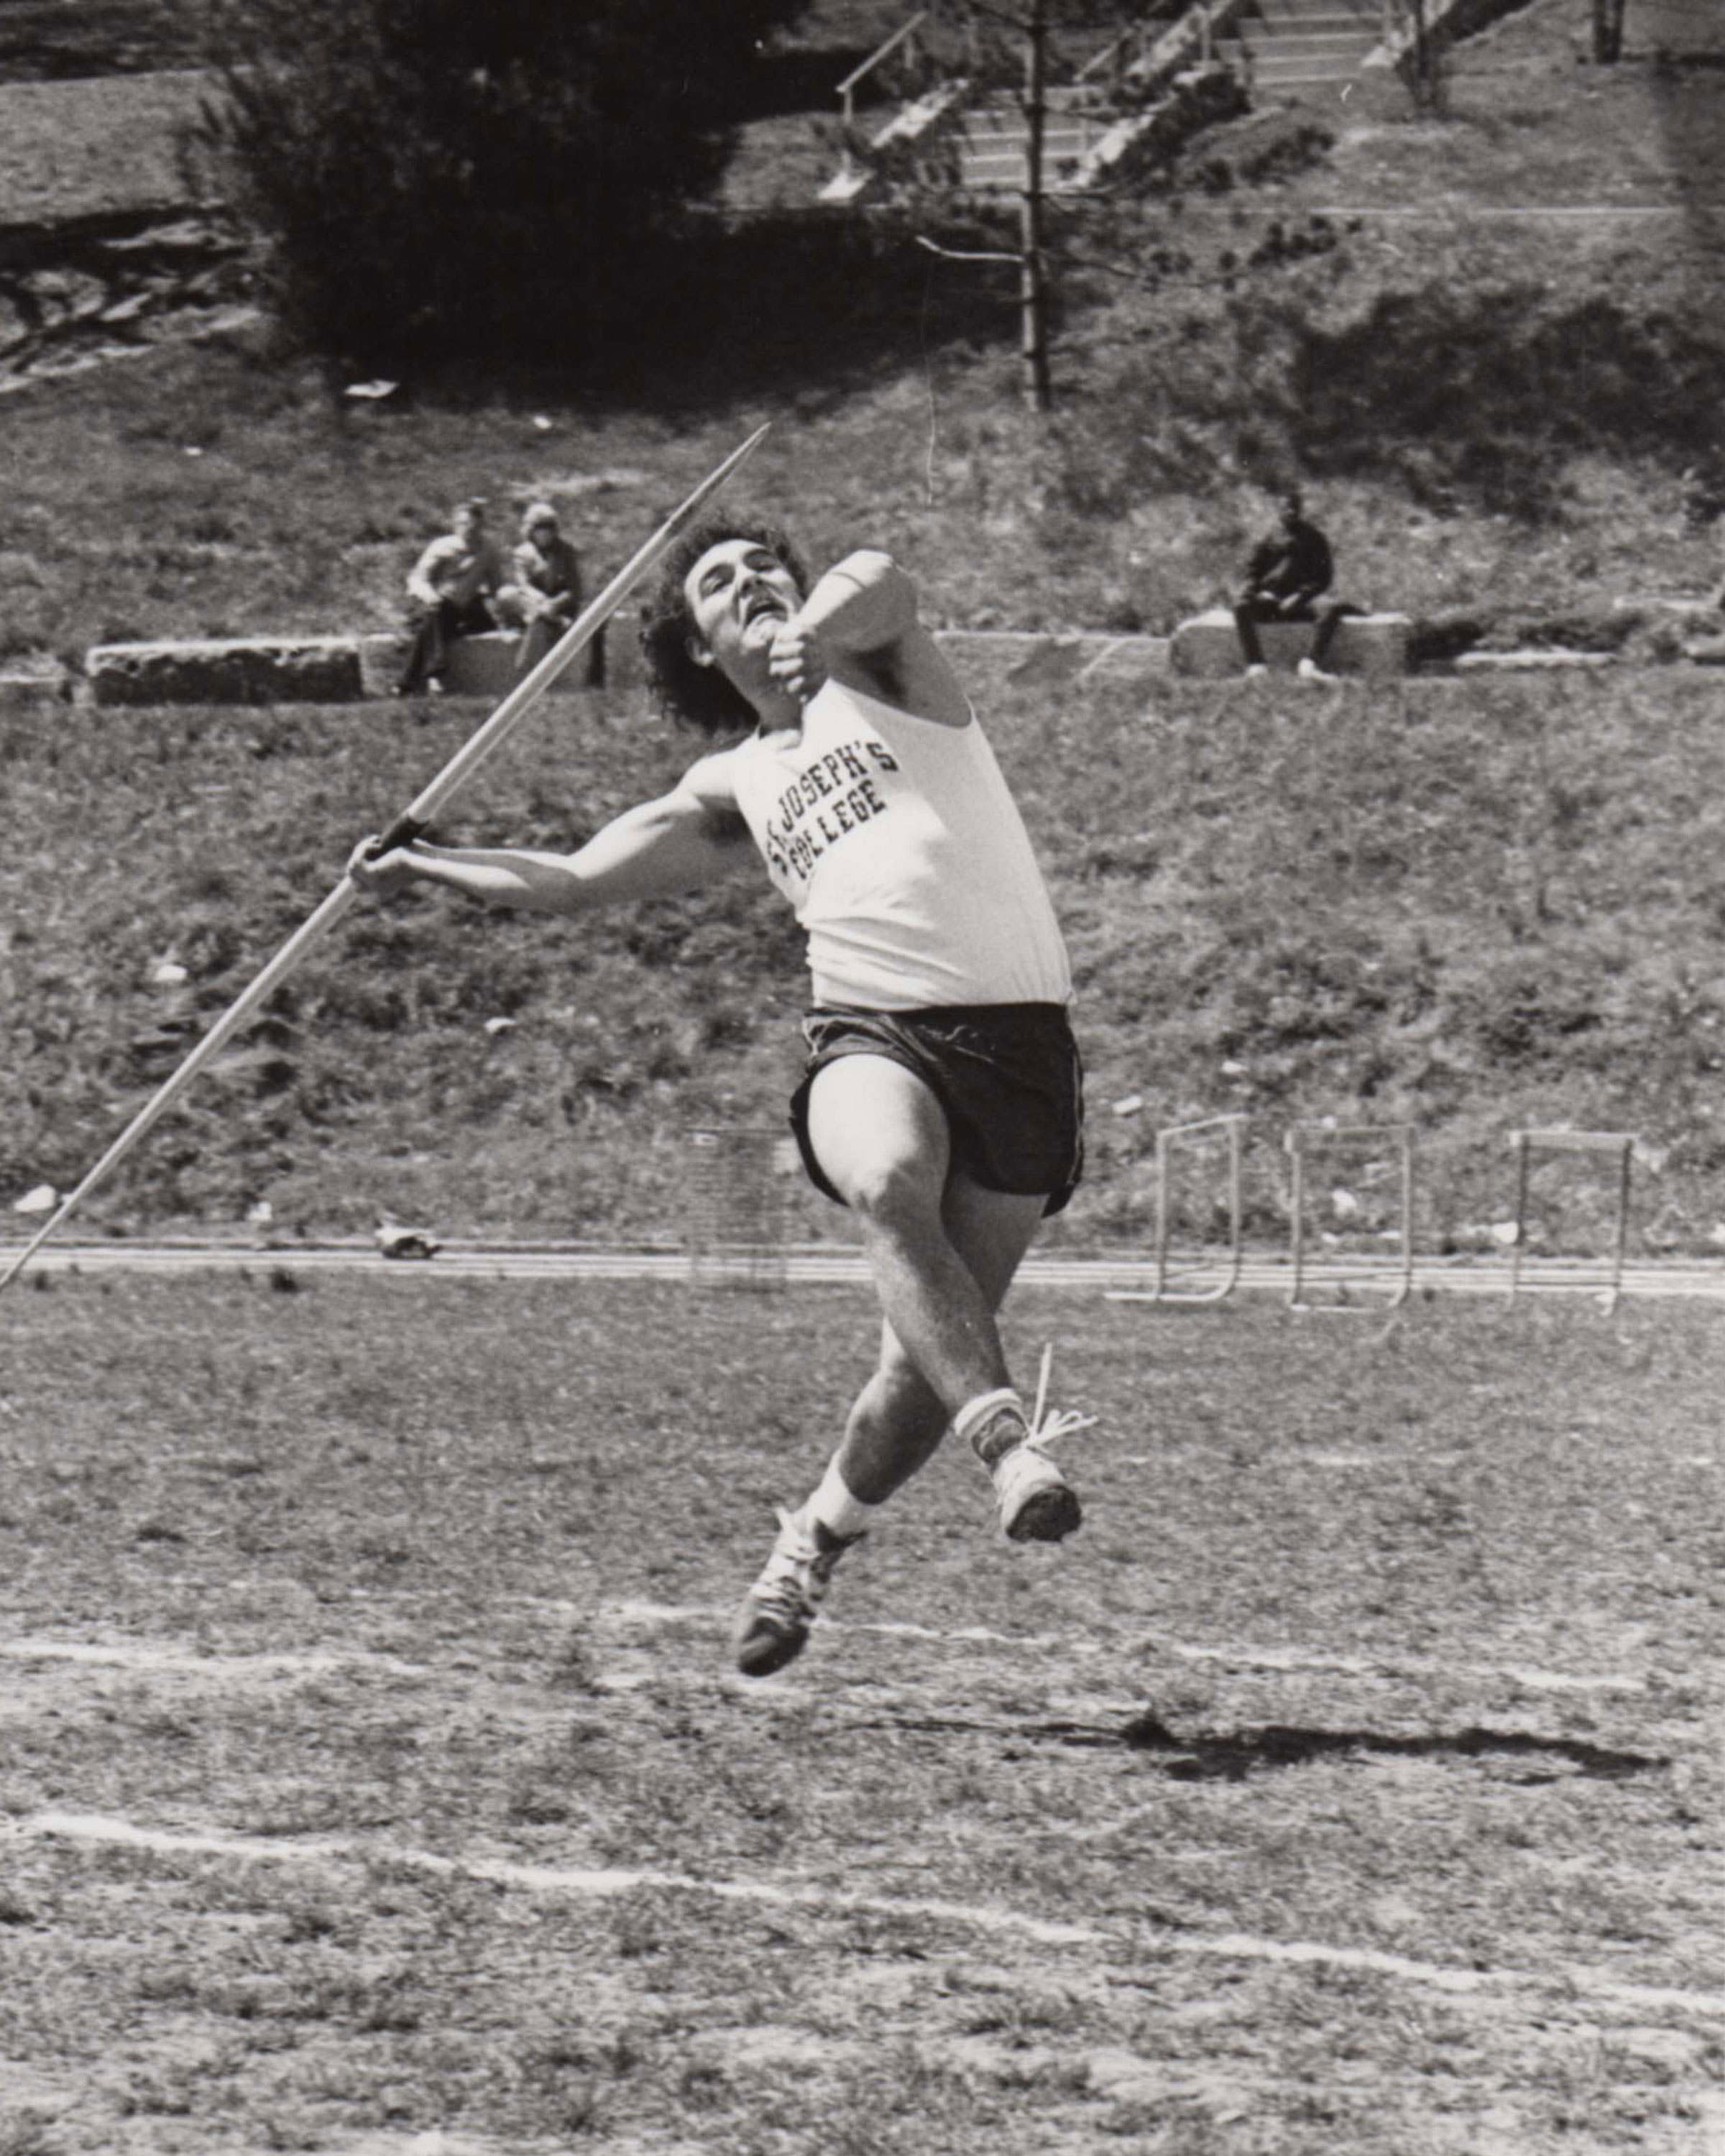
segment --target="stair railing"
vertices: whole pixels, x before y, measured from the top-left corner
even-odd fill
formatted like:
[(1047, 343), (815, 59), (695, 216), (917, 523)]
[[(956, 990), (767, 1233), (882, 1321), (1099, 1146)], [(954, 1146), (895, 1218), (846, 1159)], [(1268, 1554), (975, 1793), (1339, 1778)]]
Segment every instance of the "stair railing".
[(1241, 8), (1243, 0), (1197, 0), (1153, 44), (1132, 69), (1150, 86), (1176, 72), (1189, 59), (1195, 44), (1200, 63), (1208, 68), (1214, 56), (1214, 37), (1217, 28), (1226, 28)]
[(1074, 83), (1082, 85), (1106, 70), (1117, 80), (1142, 49), (1145, 31), (1142, 23), (1134, 23), (1096, 54), (1075, 72)]
[(857, 86), (876, 69), (902, 46), (914, 47), (916, 33), (927, 19), (927, 10), (919, 10), (894, 32), (837, 86), (846, 140), (844, 155), (846, 172), (850, 171), (849, 134), (855, 123), (855, 97)]

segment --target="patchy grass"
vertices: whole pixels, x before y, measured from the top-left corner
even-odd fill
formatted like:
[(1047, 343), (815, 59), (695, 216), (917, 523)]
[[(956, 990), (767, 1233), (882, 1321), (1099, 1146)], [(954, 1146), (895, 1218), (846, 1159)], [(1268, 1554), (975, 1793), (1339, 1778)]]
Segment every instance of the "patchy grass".
[(85, 79), (170, 69), (185, 64), (192, 54), (198, 10), (194, 0), (0, 0), (0, 84), (44, 80)]
[[(233, 343), (43, 384), (8, 398), (14, 518), (23, 533), (3, 590), (13, 649), (75, 658), (113, 634), (333, 632), (393, 619), (410, 553), (457, 491), (564, 501), (598, 562), (616, 560), (639, 538), (640, 496), (595, 501), (606, 470), (643, 471), (656, 481), (680, 449), (713, 462), (757, 418), (775, 416), (782, 429), (770, 489), (797, 511), (813, 552), (863, 531), (930, 568), (944, 619), (973, 624), (1163, 630), (1230, 588), (1266, 511), (1261, 487), (1297, 471), (1332, 532), (1350, 597), (1516, 634), (1528, 622), (1584, 618), (1604, 634), (1615, 598), (1718, 583), (1715, 521), (1725, 497), (1713, 204), (1725, 196), (1725, 72), (1671, 56), (1707, 59), (1718, 33), (1653, 9), (1632, 11), (1630, 56), (1611, 69), (1577, 66), (1574, 8), (1538, 0), (1454, 56), (1450, 117), (1420, 119), (1394, 82), (1356, 85), (1344, 106), (1271, 107), (1211, 132), (1169, 177), (1132, 202), (1065, 205), (1052, 213), (1060, 275), (1055, 357), (1059, 408), (1034, 426), (1019, 410), (1009, 275), (887, 246), (859, 316), (849, 259), (826, 290), (807, 237), (785, 230), (747, 274), (772, 289), (773, 247), (793, 269), (799, 297), (730, 322), (716, 367), (711, 354), (638, 352), (578, 399), (567, 388), (577, 354), (550, 353), (543, 377), (446, 401), (427, 383), (408, 382), (382, 409), (331, 413), (326, 383), (275, 350)], [(46, 218), (58, 174), (111, 190), (116, 207), (156, 203), (170, 186), (160, 104), (124, 117), (120, 96), (160, 100), (170, 81), (23, 85), (98, 100), (81, 121), (67, 105), (14, 131), (14, 187)], [(821, 49), (850, 53), (878, 26), (819, 9), (798, 36), (805, 110), (773, 110), (751, 130), (732, 179), (736, 206), (784, 203), (814, 179)], [(1506, 214), (1524, 209), (1654, 208), (1653, 218)]]
[[(1722, 912), (1710, 805), (1725, 797), (1720, 685), (1711, 675), (1414, 683), (1394, 693), (1170, 681), (1151, 690), (1015, 680), (957, 654), (1035, 834), (1072, 947), (1092, 1107), (1090, 1180), (1058, 1233), (1080, 1245), (1142, 1242), (1154, 1127), (1229, 1109), (1255, 1118), (1246, 1204), (1255, 1240), (1286, 1235), (1284, 1128), (1296, 1118), (1411, 1123), (1419, 1137), (1421, 1248), (1467, 1248), (1514, 1207), (1506, 1133), (1525, 1124), (1639, 1132), (1632, 1245), (1638, 1254), (1708, 1250), (1725, 1214), (1725, 1139), (1717, 1128)], [(804, 973), (795, 924), (761, 879), (747, 875), (697, 900), (547, 926), (422, 898), (352, 915), (87, 1206), (89, 1227), (232, 1221), (266, 1198), (283, 1228), (352, 1234), (389, 1211), (452, 1234), (678, 1237), (686, 1213), (690, 1130), (711, 1123), (778, 1124), (794, 1075)], [(477, 714), (455, 707), (89, 711), (0, 719), (0, 766), (20, 840), (0, 874), (1, 959), (13, 1045), (0, 1084), (0, 1198), (74, 1183), (336, 880), (355, 838), (388, 822), (465, 740)], [(692, 749), (614, 700), (552, 699), (470, 787), (444, 824), (450, 839), (570, 846), (629, 801), (670, 783)], [(1577, 1211), (1552, 1229), (1558, 1250), (1599, 1248), (1614, 1192), (1577, 1173)], [(788, 1221), (799, 1237), (844, 1235), (844, 1217), (796, 1181)], [(163, 987), (151, 975), (171, 957), (188, 978)]]
[[(0, 652), (78, 663), (90, 643), (169, 634), (320, 634), (394, 626), (405, 566), (458, 495), (557, 501), (594, 573), (608, 571), (761, 418), (776, 425), (737, 499), (787, 518), (816, 560), (867, 538), (918, 572), (937, 624), (1161, 631), (1230, 591), (1275, 469), (1315, 479), (1348, 595), (1476, 641), (1557, 640), (1669, 650), (1673, 633), (1612, 610), (1617, 595), (1712, 587), (1724, 480), (1706, 386), (1717, 329), (1707, 204), (1720, 197), (1719, 69), (1661, 59), (1651, 5), (1620, 69), (1576, 66), (1574, 12), (1539, 0), (1457, 56), (1450, 121), (1412, 120), (1394, 87), (1361, 90), (1343, 114), (1259, 113), (1194, 151), (1168, 196), (1079, 213), (1098, 261), (1065, 291), (1055, 420), (1032, 424), (973, 266), (934, 262), (863, 351), (809, 334), (807, 296), (764, 305), (650, 393), (575, 398), (549, 377), (442, 402), (411, 381), (380, 407), (352, 408), (267, 341), (236, 337), (18, 389), (7, 399), (8, 526), (0, 556)], [(975, 678), (1045, 852), (1081, 967), (1096, 1116), (1091, 1186), (1061, 1234), (1103, 1240), (1142, 1235), (1151, 1121), (1237, 1106), (1260, 1117), (1254, 1232), (1281, 1231), (1276, 1143), (1287, 1118), (1333, 1114), (1410, 1120), (1422, 1143), (1423, 1240), (1445, 1248), (1505, 1214), (1503, 1132), (1522, 1120), (1635, 1128), (1664, 1168), (1638, 1170), (1636, 1235), (1646, 1250), (1706, 1249), (1725, 1211), (1715, 1110), (1718, 905), (1710, 866), (1718, 686), (1711, 676), (1625, 670), (1606, 683), (1414, 684), (1387, 702), (1353, 687), (1315, 701), (1173, 684), (1156, 695)], [(461, 1232), (675, 1234), (691, 1123), (778, 1120), (801, 978), (793, 937), (762, 896), (742, 891), (567, 936), (424, 908), (357, 921), (91, 1209), (92, 1224), (230, 1219), (262, 1196), (310, 1232), (367, 1225), (383, 1207)], [(16, 1046), (0, 1081), (0, 1195), (73, 1179), (334, 880), (357, 830), (384, 822), (449, 756), (475, 714), (365, 710), (21, 716), (0, 723), (14, 829), (3, 972)], [(614, 692), (547, 711), (450, 828), (562, 844), (674, 771), (689, 750), (645, 728), (621, 623)], [(1608, 171), (1621, 199), (1685, 208), (1675, 223), (1522, 221), (1476, 213), (1573, 202)], [(119, 182), (136, 167), (117, 108), (64, 144)], [(1418, 207), (1437, 223), (1312, 218), (1348, 205)], [(149, 986), (152, 963), (172, 952), (193, 974), (177, 996)], [(829, 1235), (836, 1216), (799, 1195), (794, 1226)], [(1604, 1197), (1585, 1190), (1576, 1232), (1593, 1240)], [(836, 49), (873, 24), (820, 18)], [(782, 166), (792, 110), (762, 121)]]
[(177, 165), (177, 131), (196, 116), (202, 80), (195, 73), (167, 73), (60, 81), (11, 83), (0, 88), (4, 123), (0, 131), (0, 224), (50, 226), (106, 213), (169, 211), (187, 203), (189, 192)]
[(11, 2147), (151, 2152), (457, 2143), (799, 2153), (814, 2116), (834, 2148), (930, 2156), (1109, 2148), (1686, 2156), (1718, 2115), (1717, 1730), (1705, 1628), (1721, 1350), (1711, 1314), (1426, 1305), (1388, 1334), (1254, 1306), (1154, 1317), (1067, 1291), (1019, 1291), (1010, 1319), (1020, 1355), (1057, 1336), (1067, 1397), (1104, 1418), (1074, 1460), (1091, 1517), (1060, 1554), (993, 1544), (973, 1466), (942, 1455), (847, 1568), (808, 1656), (788, 1678), (751, 1689), (726, 1674), (723, 1630), (782, 1502), (808, 1484), (873, 1333), (865, 1298), (845, 1290), (749, 1299), (634, 1287), (458, 1285), (425, 1273), (336, 1283), (67, 1281), (8, 1303), (0, 1444), (8, 1714), (2, 2121)]

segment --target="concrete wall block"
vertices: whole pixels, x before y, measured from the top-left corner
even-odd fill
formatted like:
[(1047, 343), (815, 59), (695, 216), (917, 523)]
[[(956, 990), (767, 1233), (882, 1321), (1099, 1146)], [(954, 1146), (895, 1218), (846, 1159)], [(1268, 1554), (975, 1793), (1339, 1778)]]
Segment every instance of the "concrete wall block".
[(1615, 664), (1615, 653), (1584, 651), (1552, 647), (1535, 647), (1510, 651), (1471, 651), (1459, 654), (1454, 664), (1458, 673), (1599, 670)]
[[(500, 630), (452, 640), (441, 679), (446, 693), (500, 701), (516, 685), (520, 639), (515, 632)], [(587, 682), (588, 657), (584, 653), (578, 654), (551, 685), (548, 694), (562, 695), (583, 688)], [(607, 624), (608, 651), (617, 624)]]
[(64, 669), (57, 668), (51, 672), (37, 670), (0, 671), (0, 712), (50, 710), (67, 705), (71, 700), (74, 684)]
[[(1326, 670), (1342, 675), (1379, 677), (1404, 675), (1411, 621), (1401, 613), (1362, 614), (1344, 619), (1326, 660)], [(1231, 612), (1219, 607), (1178, 625), (1170, 641), (1170, 660), (1176, 673), (1206, 678), (1224, 678), (1242, 673), (1245, 664)], [(1266, 666), (1290, 672), (1311, 652), (1314, 624), (1262, 624), (1259, 630)]]
[[(495, 631), (479, 635), (459, 637), (449, 644), (447, 658), (441, 677), (445, 692), (500, 701), (516, 685), (516, 665), (520, 639), (511, 632)], [(567, 685), (567, 676), (555, 686)]]
[(405, 633), (382, 632), (362, 635), (357, 643), (363, 694), (370, 699), (390, 695), (405, 665), (412, 639)]
[(344, 637), (261, 640), (172, 641), (96, 646), (86, 653), (85, 667), (94, 702), (103, 707), (148, 705), (337, 703), (359, 700), (365, 693), (357, 639)]

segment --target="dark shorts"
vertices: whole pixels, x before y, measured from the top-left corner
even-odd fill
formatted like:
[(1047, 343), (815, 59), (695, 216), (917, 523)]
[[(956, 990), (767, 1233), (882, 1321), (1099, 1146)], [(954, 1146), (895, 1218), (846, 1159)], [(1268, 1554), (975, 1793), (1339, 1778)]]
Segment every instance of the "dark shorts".
[(952, 1163), (983, 1188), (1014, 1194), (1046, 1196), (1045, 1215), (1063, 1210), (1081, 1178), (1083, 1161), (1082, 1065), (1064, 1005), (1036, 1003), (927, 1009), (903, 1013), (816, 1009), (803, 1022), (809, 1060), (791, 1103), (790, 1119), (806, 1170), (818, 1189), (844, 1203), (815, 1158), (808, 1129), (808, 1104), (814, 1081), (822, 1069), (843, 1055), (880, 1055), (909, 1070), (926, 1083), (943, 1109), (950, 1132)]

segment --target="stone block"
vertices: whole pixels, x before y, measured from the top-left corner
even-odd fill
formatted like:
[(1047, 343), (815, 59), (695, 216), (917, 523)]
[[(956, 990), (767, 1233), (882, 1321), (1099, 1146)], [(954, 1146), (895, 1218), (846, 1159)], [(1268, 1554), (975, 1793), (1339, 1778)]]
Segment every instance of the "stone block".
[[(1055, 691), (1101, 678), (1130, 680), (1160, 677), (1167, 672), (1167, 640), (1132, 634), (1110, 635), (1085, 633), (1072, 634), (1051, 634), (1014, 640), (1014, 658), (1005, 677), (1015, 685)], [(968, 639), (971, 647), (987, 649), (991, 640), (987, 632), (978, 632)], [(1017, 646), (1022, 644), (1022, 656), (1017, 655)]]
[(52, 672), (33, 669), (0, 672), (0, 712), (48, 711), (64, 706), (71, 701), (72, 681), (63, 669), (56, 668)]
[(406, 633), (377, 632), (361, 635), (357, 643), (363, 695), (371, 699), (390, 695), (404, 666), (412, 640)]
[(85, 670), (93, 700), (98, 706), (214, 704), (265, 705), (297, 702), (338, 703), (360, 700), (364, 692), (357, 643), (353, 638), (153, 642), (94, 646), (86, 654)]
[[(520, 640), (513, 631), (497, 630), (475, 636), (464, 636), (450, 641), (441, 678), (445, 693), (500, 701), (516, 685), (516, 665)], [(567, 675), (556, 686), (568, 686)]]
[[(451, 641), (441, 679), (444, 693), (501, 701), (518, 683), (516, 665), (521, 640), (517, 632), (499, 629)], [(580, 652), (551, 684), (547, 694), (562, 695), (582, 689), (587, 683), (588, 654)], [(399, 646), (403, 658), (407, 645)]]
[(1685, 621), (1702, 621), (1719, 615), (1722, 600), (1718, 593), (1705, 594), (1657, 593), (1640, 595), (1621, 595), (1614, 598), (1611, 608), (1613, 613), (1665, 613)]
[(1458, 673), (1503, 671), (1573, 670), (1604, 668), (1614, 663), (1615, 654), (1607, 652), (1581, 651), (1559, 648), (1536, 647), (1511, 651), (1472, 651), (1460, 654), (1454, 664)]
[[(1404, 613), (1363, 613), (1343, 619), (1326, 660), (1326, 670), (1340, 675), (1383, 677), (1405, 674), (1411, 622)], [(1240, 675), (1245, 665), (1231, 611), (1218, 607), (1178, 625), (1169, 642), (1170, 661), (1175, 673), (1214, 679)], [(1272, 623), (1259, 627), (1266, 665), (1275, 670), (1292, 671), (1310, 652), (1316, 626), (1309, 623)]]

